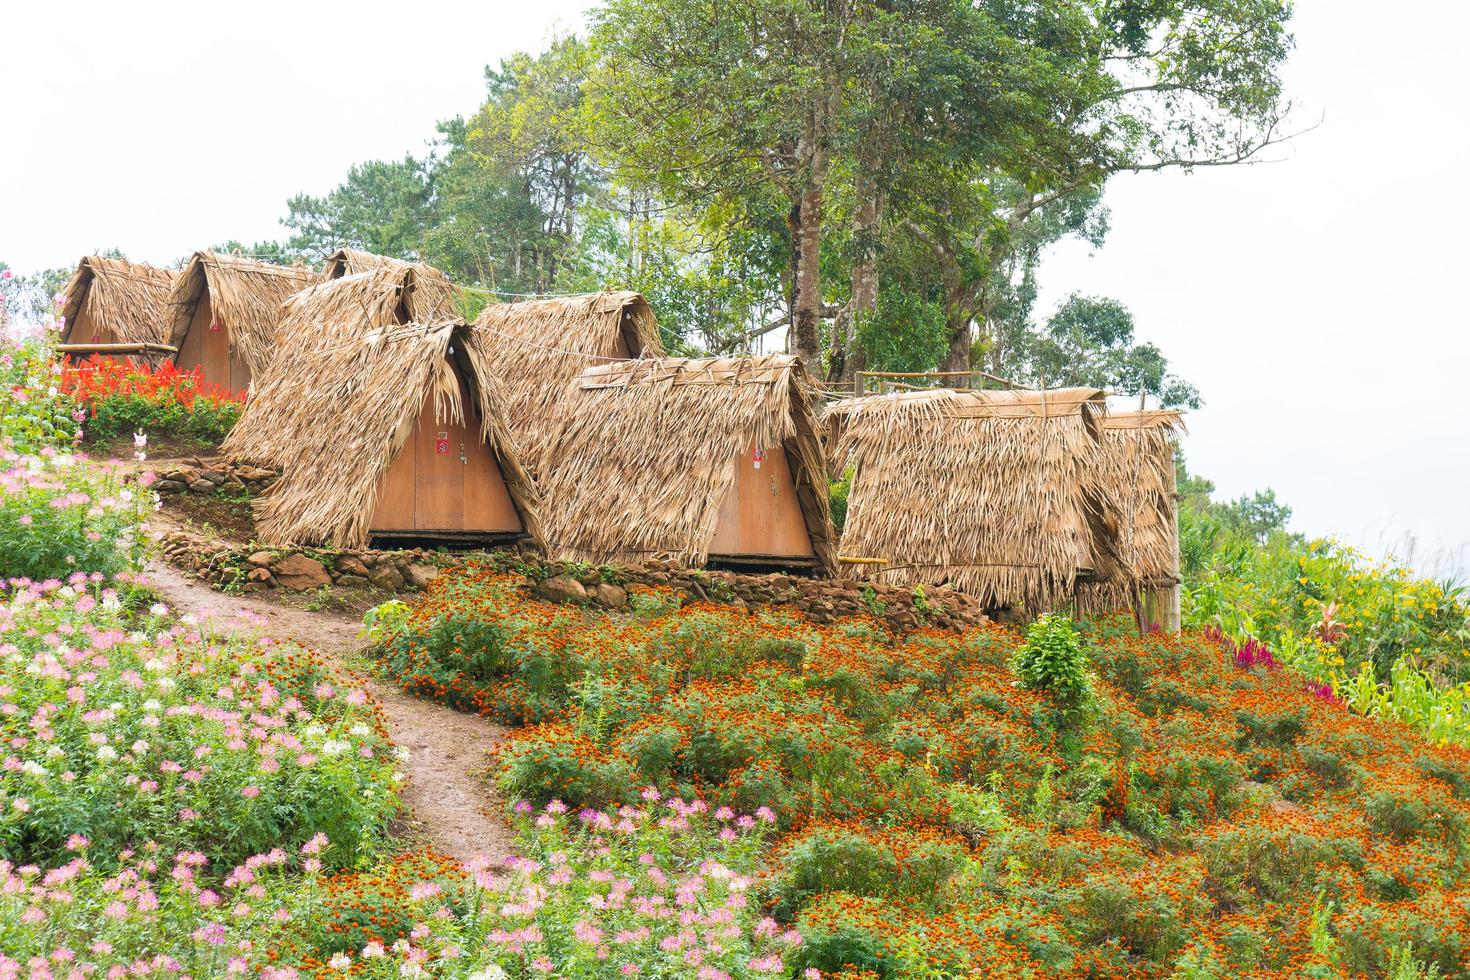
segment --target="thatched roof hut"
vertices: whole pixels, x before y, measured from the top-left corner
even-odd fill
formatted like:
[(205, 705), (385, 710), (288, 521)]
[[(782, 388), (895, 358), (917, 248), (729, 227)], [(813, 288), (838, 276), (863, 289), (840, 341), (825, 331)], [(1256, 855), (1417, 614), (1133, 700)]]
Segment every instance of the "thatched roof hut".
[(248, 390), (253, 375), (266, 367), (274, 351), (282, 302), (289, 296), (321, 280), (318, 274), (303, 267), (274, 265), (239, 256), (196, 251), (177, 278), (170, 295), (168, 343), (179, 349), (173, 360), (182, 369), (200, 368), (205, 381), (238, 391)]
[[(135, 353), (140, 360), (152, 360), (164, 352), (146, 350), (145, 345), (164, 345), (167, 341), (167, 304), (175, 276), (172, 271), (145, 264), (98, 256), (88, 256), (81, 259), (75, 272), (63, 290), (61, 344), (73, 349), (67, 353)], [(136, 347), (136, 351), (121, 351), (120, 347)]]
[(551, 552), (559, 557), (599, 562), (668, 558), (695, 566), (712, 562), (831, 570), (833, 551), (825, 465), (814, 415), (812, 384), (799, 359), (784, 355), (732, 359), (668, 359), (614, 362), (586, 368), (571, 384), (551, 421), (552, 436), (542, 451), (543, 516)]
[(460, 312), (460, 293), (445, 273), (427, 264), (403, 260), (349, 248), (341, 248), (326, 258), (323, 276), (327, 281), (367, 272), (385, 269), (411, 272), (414, 285), (408, 296), (410, 319), (423, 320), (457, 317)]
[[(324, 328), (321, 347), (300, 343), (283, 348), (223, 449), (230, 458), (270, 462), (282, 475), (254, 506), (259, 539), (272, 544), (329, 544), (341, 548), (362, 547), (374, 538), (490, 541), (525, 538), (542, 543), (535, 487), (519, 462), (504, 422), (504, 395), (489, 368), (489, 359), (467, 324), (458, 320), (401, 323), (374, 314), (353, 330)], [(241, 449), (264, 447), (258, 454)]]
[(994, 609), (1022, 606), (1037, 613), (1074, 600), (1078, 583), (1118, 575), (1116, 542), (1109, 524), (1109, 499), (1098, 479), (1105, 394), (1093, 388), (1071, 388), (1042, 392), (925, 390), (852, 399), (834, 404), (827, 410), (838, 434), (833, 464), (853, 471), (842, 548), (843, 556), (875, 563), (843, 563), (843, 571), (896, 584), (945, 584), (969, 592)]
[(1177, 629), (1178, 539), (1176, 479), (1174, 441), (1184, 430), (1182, 413), (1171, 410), (1150, 410), (1108, 414), (1101, 423), (1103, 450), (1098, 462), (1101, 482), (1110, 489), (1116, 516), (1119, 558), (1131, 575), (1087, 587), (1089, 605), (1095, 607), (1129, 607), (1142, 596), (1143, 614), (1151, 623)]
[(624, 291), (489, 305), (474, 322), (488, 349), (493, 352), (499, 375), (505, 381), (510, 399), (508, 420), (528, 467), (537, 475), (544, 446), (555, 433), (546, 423), (554, 405), (563, 398), (571, 382), (589, 365), (630, 358), (663, 356), (657, 323), (645, 298), (636, 292)]

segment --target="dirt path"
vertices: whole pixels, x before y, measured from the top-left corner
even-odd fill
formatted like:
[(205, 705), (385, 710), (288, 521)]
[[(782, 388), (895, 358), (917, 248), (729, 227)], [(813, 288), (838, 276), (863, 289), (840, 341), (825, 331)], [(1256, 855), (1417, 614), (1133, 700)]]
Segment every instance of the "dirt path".
[[(484, 854), (496, 869), (512, 854), (513, 831), (499, 815), (504, 812), (503, 802), (494, 797), (482, 772), (487, 764), (486, 752), (505, 735), (505, 729), (487, 720), (410, 696), (394, 687), (364, 677), (365, 685), (381, 704), (394, 744), (409, 751), (408, 780), (401, 795), (413, 813), (412, 829), (426, 837), (438, 851), (462, 861)], [(291, 609), (267, 602), (223, 594), (156, 559), (146, 566), (150, 582), (176, 614), (189, 614), (220, 632), (261, 632), (280, 638), (294, 638), (346, 667), (345, 658), (360, 647), (357, 621), (339, 614)]]

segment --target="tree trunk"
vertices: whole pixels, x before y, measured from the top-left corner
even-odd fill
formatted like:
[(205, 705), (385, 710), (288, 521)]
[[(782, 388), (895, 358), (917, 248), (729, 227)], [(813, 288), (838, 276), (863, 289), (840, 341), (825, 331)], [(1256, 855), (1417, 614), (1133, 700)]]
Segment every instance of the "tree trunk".
[(971, 316), (968, 310), (957, 313), (952, 305), (947, 312), (947, 324), (949, 335), (949, 348), (941, 368), (944, 371), (968, 371), (971, 367), (970, 360), (973, 341), (971, 334)]
[(857, 203), (852, 222), (855, 256), (851, 272), (851, 295), (834, 328), (835, 339), (829, 381), (851, 384), (857, 373), (865, 368), (865, 357), (858, 341), (857, 332), (862, 323), (876, 315), (879, 291), (877, 238), (884, 205), (883, 193), (875, 186), (870, 167), (860, 163), (854, 185), (855, 196)]
[(822, 371), (820, 324), (822, 305), (820, 273), (820, 253), (822, 206), (821, 182), (818, 175), (813, 174), (801, 196), (796, 217), (796, 273), (791, 350), (805, 362), (808, 369), (814, 373)]

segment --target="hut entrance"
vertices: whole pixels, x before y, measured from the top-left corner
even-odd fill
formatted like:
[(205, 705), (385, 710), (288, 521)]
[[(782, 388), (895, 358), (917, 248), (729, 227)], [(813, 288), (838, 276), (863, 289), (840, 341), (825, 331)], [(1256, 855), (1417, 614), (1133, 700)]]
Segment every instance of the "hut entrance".
[(522, 534), (523, 528), (492, 449), (481, 441), (468, 388), (460, 372), (455, 371), (466, 416), (464, 422), (436, 421), (433, 390), (428, 392), (421, 406), (415, 427), (401, 451), (380, 480), (370, 532), (374, 537), (479, 538)]
[(762, 450), (750, 449), (741, 453), (736, 462), (736, 478), (720, 512), (715, 533), (708, 550), (711, 560), (758, 561), (762, 559), (814, 559), (815, 555), (786, 455), (782, 446)]
[(228, 326), (215, 316), (208, 290), (204, 290), (194, 310), (176, 358), (176, 363), (180, 371), (199, 370), (204, 382), (239, 392), (247, 390), (251, 380), (251, 370), (237, 351), (232, 354)]

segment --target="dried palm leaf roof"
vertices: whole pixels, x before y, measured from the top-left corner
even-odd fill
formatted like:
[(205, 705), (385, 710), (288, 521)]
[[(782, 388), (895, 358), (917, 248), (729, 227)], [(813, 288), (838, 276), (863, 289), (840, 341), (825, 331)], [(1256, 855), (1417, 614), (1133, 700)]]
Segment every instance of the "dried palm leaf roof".
[(1177, 540), (1174, 438), (1185, 430), (1181, 412), (1169, 410), (1152, 410), (1112, 414), (1103, 419), (1100, 467), (1105, 484), (1117, 488), (1119, 553), (1141, 583), (1171, 583), (1176, 579)]
[(383, 269), (412, 271), (414, 284), (408, 300), (410, 318), (416, 320), (457, 317), (461, 310), (459, 291), (445, 273), (425, 263), (408, 261), (349, 248), (341, 248), (326, 258), (323, 276), (327, 281), (365, 272)]
[(196, 251), (176, 279), (168, 301), (170, 322), (167, 343), (176, 347), (181, 345), (199, 302), (208, 295), (213, 316), (225, 325), (232, 343), (239, 351), (253, 375), (258, 375), (267, 365), (275, 347), (282, 303), (293, 294), (321, 280), (318, 274), (301, 266), (280, 266), (234, 255)]
[(854, 470), (841, 549), (845, 557), (885, 559), (887, 564), (854, 565), (854, 574), (902, 584), (948, 584), (970, 593), (994, 609), (1020, 605), (1037, 612), (1072, 601), (1078, 580), (1116, 575), (1116, 543), (1109, 528), (1109, 501), (1098, 481), (1101, 421), (1106, 412), (1104, 393), (1090, 387), (1044, 391), (957, 391), (942, 389), (865, 397), (834, 403), (827, 413), (838, 434), (834, 464)]
[(73, 343), (72, 329), (84, 312), (95, 325), (115, 335), (120, 343), (166, 343), (168, 299), (176, 275), (172, 271), (145, 264), (98, 256), (88, 256), (81, 259), (76, 271), (63, 290), (61, 343)]
[[(333, 333), (325, 347), (297, 343), (281, 350), (269, 378), (256, 392), (222, 451), (232, 459), (269, 463), (280, 468), (281, 476), (254, 506), (260, 540), (274, 544), (328, 544), (344, 548), (366, 546), (381, 479), (413, 433), (427, 394), (433, 392), (436, 419), (459, 425), (477, 413), (481, 437), (494, 455), (527, 536), (542, 544), (536, 488), (517, 458), (504, 420), (504, 394), (490, 370), (486, 351), (462, 320), (399, 323), (390, 315), (368, 327), (375, 314), (371, 310), (356, 329)], [(466, 379), (471, 405), (464, 405), (456, 372)]]
[(529, 469), (538, 475), (543, 448), (555, 432), (546, 423), (555, 405), (564, 398), (570, 384), (587, 366), (624, 357), (659, 357), (664, 353), (656, 322), (646, 299), (636, 292), (622, 291), (489, 305), (474, 322), (493, 356), (510, 395), (509, 423)]
[(325, 361), (357, 348), (363, 335), (416, 321), (409, 313), (418, 279), (416, 270), (405, 266), (385, 266), (317, 283), (289, 296), (282, 305), (275, 349), (268, 368), (257, 375), (252, 398), (251, 425), (243, 420), (230, 433), (221, 450), (261, 464), (279, 465), (292, 453), (292, 444), (280, 438), (278, 433), (290, 430), (296, 412), (290, 395), (264, 397), (267, 392), (293, 392), (302, 379), (292, 373), (304, 371), (308, 380), (315, 372), (312, 361)]
[(542, 451), (543, 516), (552, 553), (565, 558), (600, 562), (671, 558), (693, 566), (705, 563), (724, 501), (735, 487), (737, 459), (751, 448), (784, 447), (813, 550), (821, 568), (831, 570), (833, 553), (825, 464), (813, 412), (814, 389), (800, 361), (785, 354), (748, 358), (665, 359), (617, 362), (587, 368), (571, 383), (551, 422), (552, 435)]

